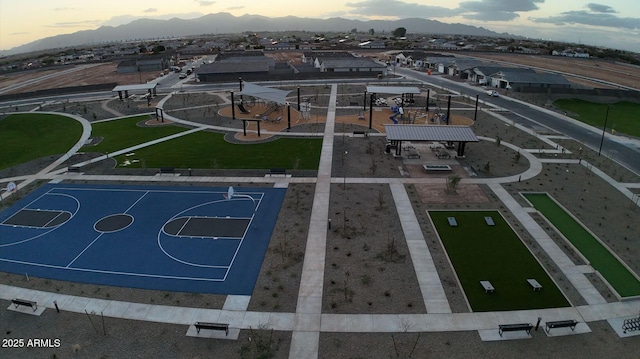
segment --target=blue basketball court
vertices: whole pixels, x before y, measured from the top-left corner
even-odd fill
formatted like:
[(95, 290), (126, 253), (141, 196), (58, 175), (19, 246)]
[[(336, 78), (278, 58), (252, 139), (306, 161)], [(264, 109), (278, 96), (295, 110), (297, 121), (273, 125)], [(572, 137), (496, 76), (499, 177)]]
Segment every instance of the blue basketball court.
[(231, 198), (227, 187), (160, 187), (47, 184), (0, 213), (0, 271), (69, 281), (160, 290), (224, 294), (248, 295), (252, 293), (286, 190), (273, 188), (236, 188)]

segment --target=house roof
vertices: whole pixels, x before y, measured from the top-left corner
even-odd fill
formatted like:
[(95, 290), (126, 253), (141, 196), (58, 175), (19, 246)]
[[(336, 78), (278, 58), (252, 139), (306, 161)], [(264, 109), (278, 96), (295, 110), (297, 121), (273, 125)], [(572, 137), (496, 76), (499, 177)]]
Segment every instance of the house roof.
[(322, 61), (321, 64), (326, 68), (386, 68), (386, 65), (380, 64), (370, 59), (364, 58), (353, 58), (337, 59), (327, 59)]
[(394, 94), (399, 95), (412, 93), (411, 94), (420, 94), (420, 89), (416, 87), (407, 87), (385, 86), (367, 86), (367, 92), (370, 93)]
[(504, 79), (511, 83), (543, 84), (555, 84), (570, 85), (569, 81), (561, 75), (557, 74), (545, 73), (525, 72), (521, 72), (501, 71), (495, 75)]
[(262, 72), (269, 72), (270, 61), (268, 58), (261, 56), (255, 57), (228, 58), (222, 61), (216, 61), (210, 64), (204, 64), (196, 69), (196, 74), (220, 73), (239, 73)]
[(388, 141), (441, 141), (464, 142), (479, 142), (479, 140), (472, 131), (470, 127), (464, 126), (440, 125), (403, 125), (389, 124), (385, 126)]
[(477, 66), (472, 70), (477, 74), (488, 76), (495, 74), (499, 72), (525, 72), (534, 73), (535, 71), (530, 68), (509, 67), (499, 66)]
[(282, 105), (286, 104), (286, 96), (291, 92), (288, 91), (272, 88), (256, 85), (252, 83), (244, 82), (242, 91), (238, 94), (251, 96), (262, 99), (275, 102)]

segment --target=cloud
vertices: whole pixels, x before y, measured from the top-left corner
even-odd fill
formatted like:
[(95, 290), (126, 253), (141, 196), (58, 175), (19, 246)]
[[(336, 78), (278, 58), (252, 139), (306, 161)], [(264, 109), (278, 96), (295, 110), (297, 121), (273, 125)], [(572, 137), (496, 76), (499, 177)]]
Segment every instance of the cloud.
[(348, 13), (353, 15), (376, 16), (402, 18), (410, 18), (421, 17), (430, 18), (451, 17), (459, 14), (458, 10), (437, 6), (433, 6), (404, 2), (397, 0), (366, 0), (358, 2), (349, 2), (344, 5), (350, 9)]
[(195, 1), (201, 6), (210, 6), (216, 3), (215, 1), (198, 0)]
[(67, 22), (62, 22), (46, 25), (44, 26), (46, 27), (57, 28), (68, 28), (89, 27), (95, 27), (95, 26), (100, 24), (102, 22), (99, 20), (85, 20), (81, 21)]
[[(545, 18), (531, 18), (529, 19), (535, 22), (559, 25), (575, 24), (593, 26), (614, 28), (621, 29), (640, 30), (640, 18), (620, 17), (612, 14), (612, 12), (616, 12), (611, 8), (606, 6), (602, 7), (596, 6), (595, 10), (606, 10), (606, 12), (596, 11), (591, 12), (582, 10), (578, 11), (572, 11), (564, 12), (559, 15)], [(588, 4), (591, 5), (598, 5), (596, 4)], [(590, 10), (593, 7), (589, 6)]]
[(611, 7), (606, 5), (591, 3), (590, 3), (585, 6), (590, 10), (590, 11), (600, 13), (617, 13), (617, 11)]
[(173, 18), (188, 19), (192, 19), (197, 18), (203, 16), (203, 14), (198, 12), (189, 12), (191, 13), (168, 14), (152, 16), (148, 15), (146, 16), (141, 16), (121, 15), (112, 17), (108, 20), (101, 23), (100, 25), (106, 26), (110, 26), (114, 27), (130, 23), (136, 20), (142, 19), (146, 19), (167, 20)]
[(246, 7), (242, 6), (238, 5), (240, 6), (234, 6), (226, 8), (226, 10), (234, 11), (235, 10), (240, 10), (245, 8)]
[(149, 8), (143, 11), (145, 13), (153, 13), (159, 11), (155, 8)]
[(458, 9), (466, 19), (470, 19), (488, 21), (509, 21), (519, 17), (518, 12), (525, 12), (539, 9), (537, 3), (544, 3), (545, 0), (480, 0), (478, 1), (465, 1), (460, 3)]
[(28, 32), (12, 32), (14, 33), (9, 33), (10, 36), (15, 36), (28, 35), (32, 33)]

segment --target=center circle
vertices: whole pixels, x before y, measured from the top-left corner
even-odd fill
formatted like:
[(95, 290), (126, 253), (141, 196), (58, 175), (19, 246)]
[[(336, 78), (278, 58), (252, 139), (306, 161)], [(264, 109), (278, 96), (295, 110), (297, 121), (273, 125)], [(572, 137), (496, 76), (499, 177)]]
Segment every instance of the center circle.
[(103, 218), (96, 222), (94, 226), (94, 229), (99, 232), (108, 233), (114, 232), (122, 230), (126, 228), (133, 223), (134, 219), (131, 215), (127, 214), (114, 214)]

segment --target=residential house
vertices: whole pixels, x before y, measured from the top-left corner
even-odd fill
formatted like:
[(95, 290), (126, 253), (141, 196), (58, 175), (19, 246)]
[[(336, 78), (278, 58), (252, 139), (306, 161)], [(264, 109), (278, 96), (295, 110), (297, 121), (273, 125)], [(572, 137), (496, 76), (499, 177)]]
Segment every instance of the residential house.
[(517, 92), (519, 88), (527, 87), (550, 88), (570, 88), (572, 84), (561, 75), (549, 73), (540, 73), (521, 71), (501, 71), (492, 75), (491, 76), (492, 81), (491, 83), (493, 87), (508, 89), (512, 89)]

